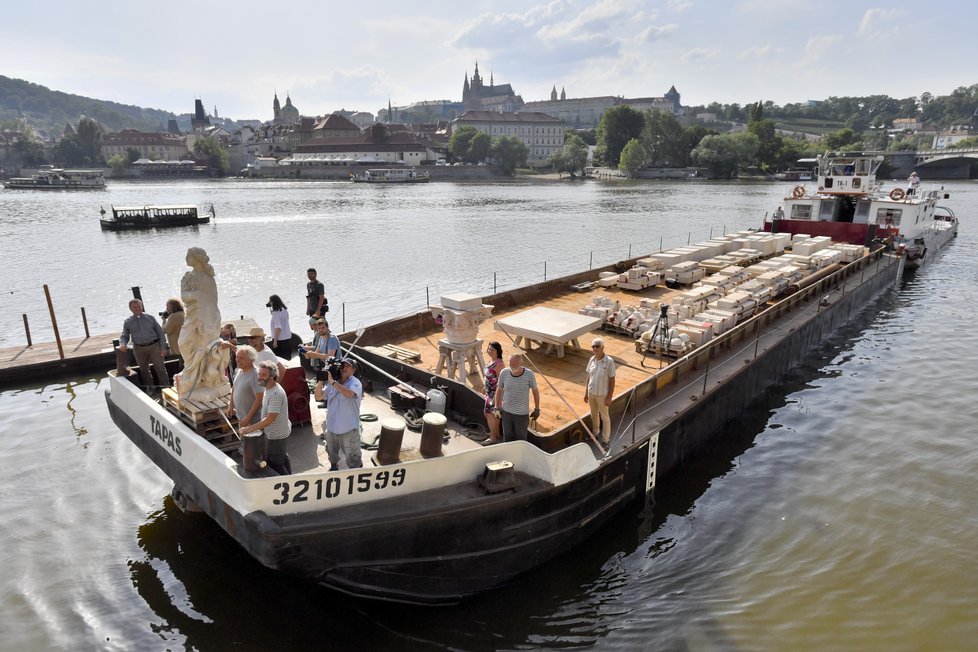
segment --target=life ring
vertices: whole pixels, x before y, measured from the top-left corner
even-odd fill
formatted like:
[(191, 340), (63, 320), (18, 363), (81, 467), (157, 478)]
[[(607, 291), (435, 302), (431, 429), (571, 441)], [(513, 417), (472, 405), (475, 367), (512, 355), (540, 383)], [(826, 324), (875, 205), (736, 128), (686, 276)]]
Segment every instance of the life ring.
[(792, 197), (797, 199), (803, 197), (805, 194), (805, 188), (802, 186), (796, 186), (792, 192)]
[(891, 200), (896, 201), (900, 201), (904, 199), (906, 195), (905, 191), (900, 188), (895, 188), (890, 191), (889, 196)]

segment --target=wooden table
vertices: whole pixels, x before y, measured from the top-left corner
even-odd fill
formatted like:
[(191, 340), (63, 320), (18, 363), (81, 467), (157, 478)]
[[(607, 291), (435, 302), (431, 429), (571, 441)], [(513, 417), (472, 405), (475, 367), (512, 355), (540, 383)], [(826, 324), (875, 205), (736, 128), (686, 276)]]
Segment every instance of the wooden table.
[(522, 340), (526, 340), (528, 351), (532, 342), (538, 342), (541, 346), (546, 345), (546, 353), (556, 351), (558, 359), (564, 357), (564, 347), (569, 345), (576, 349), (582, 349), (577, 339), (582, 335), (600, 328), (603, 320), (599, 317), (577, 314), (545, 307), (537, 307), (497, 320), (494, 324), (494, 328), (514, 337), (514, 345), (519, 346)]

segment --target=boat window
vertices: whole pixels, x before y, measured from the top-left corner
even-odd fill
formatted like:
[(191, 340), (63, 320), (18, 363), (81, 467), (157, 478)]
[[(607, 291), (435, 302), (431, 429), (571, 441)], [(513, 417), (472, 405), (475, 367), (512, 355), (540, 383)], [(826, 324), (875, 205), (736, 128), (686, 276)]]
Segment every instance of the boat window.
[(856, 223), (864, 224), (868, 223), (869, 214), (872, 202), (868, 201), (859, 201), (856, 206), (855, 212), (853, 218), (853, 222)]
[(806, 220), (811, 219), (811, 204), (795, 204), (791, 206), (791, 212), (790, 219), (802, 219)]
[(825, 221), (832, 221), (835, 214), (835, 202), (829, 201), (820, 202), (818, 219)]
[(902, 209), (879, 208), (877, 212), (877, 224), (885, 226), (898, 226), (900, 223), (902, 215)]

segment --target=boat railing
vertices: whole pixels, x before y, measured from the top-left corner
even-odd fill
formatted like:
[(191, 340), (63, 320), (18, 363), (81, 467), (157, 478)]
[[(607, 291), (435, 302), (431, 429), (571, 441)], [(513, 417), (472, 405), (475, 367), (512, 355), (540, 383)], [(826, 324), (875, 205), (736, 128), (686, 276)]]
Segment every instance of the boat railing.
[[(801, 321), (810, 318), (811, 312), (803, 309), (813, 307), (816, 313), (822, 309), (822, 301), (829, 292), (840, 289), (842, 296), (863, 283), (867, 271), (870, 267), (889, 266), (899, 263), (900, 257), (886, 254), (885, 249), (881, 247), (837, 271), (777, 301), (736, 326), (658, 370), (652, 377), (637, 384), (631, 391), (616, 398), (611, 407), (612, 423), (619, 422), (618, 428), (613, 431), (616, 440), (629, 433), (632, 445), (645, 435), (646, 431), (637, 429), (642, 417), (655, 410), (668, 398), (676, 394), (675, 386), (683, 385), (682, 391), (689, 391), (691, 400), (697, 400), (710, 392), (711, 369), (715, 374), (725, 365), (741, 365), (758, 357), (763, 334), (774, 332), (770, 326), (793, 312), (792, 318), (777, 327), (780, 332), (793, 330)], [(632, 411), (629, 419), (625, 417), (630, 407)], [(666, 396), (660, 400), (656, 400), (660, 393)], [(716, 363), (722, 354), (723, 362)]]

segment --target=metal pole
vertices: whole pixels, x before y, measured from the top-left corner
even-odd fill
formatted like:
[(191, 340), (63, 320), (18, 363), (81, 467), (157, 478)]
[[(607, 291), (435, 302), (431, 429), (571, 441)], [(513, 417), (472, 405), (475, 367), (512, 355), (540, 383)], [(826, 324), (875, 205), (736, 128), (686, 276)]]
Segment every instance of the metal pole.
[(688, 233), (687, 241), (687, 245), (689, 245), (691, 241), (691, 232)]
[(711, 227), (710, 232), (710, 239), (714, 238), (713, 237), (713, 227)]
[(342, 331), (344, 332), (346, 331), (345, 314), (345, 302), (343, 302), (341, 306), (342, 312)]
[(662, 252), (663, 248), (663, 239), (664, 238), (660, 237), (660, 243), (659, 252)]
[(131, 291), (134, 298), (139, 300), (142, 301), (140, 286), (133, 286), (132, 288), (131, 286)]
[(430, 303), (430, 295), (429, 288), (430, 287), (426, 286), (426, 302), (425, 307), (432, 305)]
[(705, 397), (707, 391), (707, 387), (708, 375), (710, 363), (710, 355), (711, 349), (707, 349), (706, 354), (706, 367), (704, 371), (704, 381), (702, 393), (702, 397)]
[(633, 244), (629, 243), (628, 254), (628, 255), (629, 260), (632, 256), (632, 245)]
[(497, 288), (497, 273), (495, 270), (493, 273), (493, 284), (494, 294), (498, 293)]
[(589, 270), (591, 270), (593, 266), (593, 251), (590, 252), (589, 265)]
[(27, 342), (27, 346), (30, 347), (32, 346), (32, 343), (27, 314), (22, 314)]
[(56, 318), (48, 286), (45, 284), (43, 287), (47, 302), (58, 349), (60, 359), (64, 359), (64, 353)]
[(543, 277), (544, 283), (547, 279), (547, 261), (544, 261), (544, 275)]
[(90, 337), (89, 328), (88, 326), (86, 312), (84, 307), (81, 307), (81, 311), (86, 339)]

